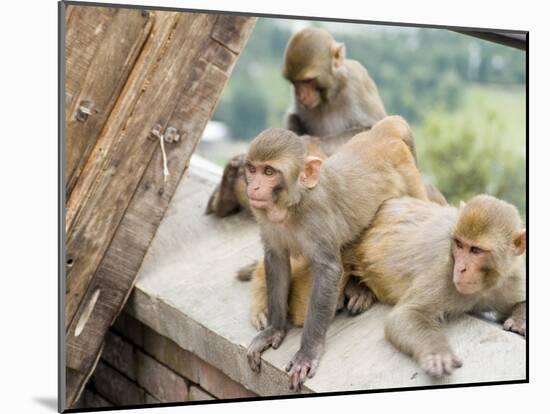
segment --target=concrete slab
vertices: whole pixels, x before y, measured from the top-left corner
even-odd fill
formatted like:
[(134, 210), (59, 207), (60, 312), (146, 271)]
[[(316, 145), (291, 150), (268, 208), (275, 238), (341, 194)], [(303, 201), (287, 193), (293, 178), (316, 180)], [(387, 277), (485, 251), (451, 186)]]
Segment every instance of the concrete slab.
[[(289, 394), (288, 379), (283, 367), (298, 349), (301, 329), (292, 329), (281, 347), (264, 353), (261, 374), (254, 374), (246, 363), (246, 348), (256, 333), (249, 321), (250, 285), (235, 279), (237, 269), (260, 257), (261, 251), (257, 226), (245, 213), (221, 220), (203, 214), (209, 196), (219, 178), (219, 172), (194, 159), (188, 175), (177, 190), (166, 215), (158, 230), (138, 275), (137, 283), (126, 309), (139, 320), (221, 370), (231, 378), (260, 395), (274, 395)], [(329, 330), (325, 355), (315, 377), (307, 382), (303, 392), (331, 392), (388, 388), (519, 380), (526, 379), (526, 344), (524, 339), (515, 334), (503, 331), (499, 325), (467, 315), (447, 325), (446, 330), (452, 345), (464, 362), (464, 366), (449, 377), (437, 381), (424, 374), (411, 359), (395, 350), (383, 337), (383, 321), (390, 308), (379, 304), (355, 318), (343, 313), (336, 317)]]

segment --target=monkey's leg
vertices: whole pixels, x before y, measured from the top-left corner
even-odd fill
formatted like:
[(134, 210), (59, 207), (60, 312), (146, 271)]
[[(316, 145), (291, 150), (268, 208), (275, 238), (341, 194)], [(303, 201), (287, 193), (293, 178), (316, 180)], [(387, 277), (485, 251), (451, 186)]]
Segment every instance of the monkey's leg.
[(355, 315), (363, 312), (372, 306), (376, 300), (374, 293), (370, 290), (366, 284), (360, 282), (360, 281), (356, 276), (351, 276), (346, 285), (344, 291), (345, 296), (348, 300), (347, 304), (347, 308), (351, 315)]
[(237, 213), (243, 206), (239, 199), (238, 195), (236, 194), (237, 182), (244, 179), (240, 173), (239, 175), (239, 170), (244, 164), (244, 154), (239, 154), (231, 159), (227, 164), (224, 169), (221, 182), (216, 188), (210, 197), (205, 214), (213, 214), (219, 217), (225, 217), (229, 215)]
[(439, 377), (451, 374), (455, 368), (462, 367), (462, 362), (453, 352), (444, 334), (440, 331), (438, 322), (435, 317), (431, 317), (427, 312), (398, 305), (389, 314), (385, 323), (385, 337), (400, 350), (405, 353), (414, 357), (423, 370), (432, 376)]
[(287, 325), (288, 297), (290, 285), (290, 262), (288, 254), (284, 255), (277, 254), (267, 248), (264, 258), (264, 264), (266, 272), (266, 276), (268, 311), (268, 318), (269, 326), (258, 334), (252, 342), (247, 351), (248, 364), (254, 372), (260, 372), (260, 363), (261, 353), (270, 347), (277, 349), (286, 335)]
[(526, 302), (524, 301), (515, 305), (510, 316), (506, 320), (503, 325), (503, 329), (514, 332), (525, 337), (526, 335)]
[(252, 324), (258, 331), (262, 330), (268, 327), (268, 302), (266, 281), (265, 270), (263, 262), (257, 263), (257, 264), (252, 273), (252, 282), (251, 291), (252, 295), (251, 314), (250, 316)]
[(327, 329), (335, 314), (339, 293), (339, 286), (343, 271), (339, 256), (325, 255), (311, 261), (311, 267), (313, 278), (313, 284), (301, 341), (300, 349), (286, 366), (286, 370), (290, 376), (290, 390), (299, 390), (304, 383), (307, 377), (312, 378), (315, 374), (322, 356)]

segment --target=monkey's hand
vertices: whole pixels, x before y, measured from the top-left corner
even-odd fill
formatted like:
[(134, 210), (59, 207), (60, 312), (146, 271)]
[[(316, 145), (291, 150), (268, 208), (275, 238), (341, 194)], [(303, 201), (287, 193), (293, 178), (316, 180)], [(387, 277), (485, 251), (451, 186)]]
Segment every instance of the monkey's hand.
[(257, 335), (252, 342), (247, 351), (247, 357), (250, 368), (255, 372), (260, 372), (261, 353), (270, 347), (277, 350), (286, 335), (286, 330), (282, 330), (276, 329), (270, 326)]
[(238, 198), (236, 192), (236, 184), (240, 177), (240, 171), (243, 167), (245, 162), (245, 158), (244, 154), (240, 154), (233, 157), (226, 165), (224, 169), (221, 182), (215, 189), (211, 195), (208, 202), (205, 214), (213, 214), (219, 217), (225, 217), (236, 213), (243, 207)]
[(311, 351), (305, 351), (301, 349), (297, 352), (284, 369), (289, 373), (289, 386), (291, 390), (299, 391), (306, 380), (306, 378), (312, 378), (315, 374), (319, 364), (323, 349), (319, 346), (318, 349)]
[(526, 336), (526, 319), (524, 318), (516, 318), (512, 316), (507, 319), (506, 320), (503, 325), (503, 329), (509, 331), (514, 332), (524, 337)]
[(363, 312), (369, 308), (375, 302), (376, 298), (374, 294), (366, 285), (361, 283), (356, 277), (352, 276), (348, 281), (345, 287), (344, 293), (348, 301), (347, 304), (347, 308), (350, 314), (355, 315)]
[(423, 355), (419, 359), (419, 364), (424, 371), (430, 375), (439, 378), (445, 375), (450, 375), (457, 368), (461, 367), (463, 363), (452, 351), (451, 349), (429, 352)]

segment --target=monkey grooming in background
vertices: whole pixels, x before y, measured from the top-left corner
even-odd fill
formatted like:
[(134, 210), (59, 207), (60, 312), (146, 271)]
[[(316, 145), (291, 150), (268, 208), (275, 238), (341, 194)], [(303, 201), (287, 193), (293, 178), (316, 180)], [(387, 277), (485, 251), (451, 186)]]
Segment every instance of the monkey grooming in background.
[(248, 362), (252, 370), (259, 372), (261, 353), (269, 347), (278, 348), (287, 333), (288, 296), (291, 280), (290, 257), (304, 256), (309, 261), (313, 279), (310, 298), (299, 349), (285, 369), (290, 372), (290, 389), (300, 389), (306, 378), (314, 376), (322, 354), (327, 329), (335, 313), (343, 271), (340, 254), (342, 246), (352, 241), (370, 224), (381, 204), (387, 199), (407, 195), (427, 200), (426, 192), (407, 142), (412, 140), (409, 126), (403, 118), (395, 116), (381, 120), (369, 131), (358, 134), (333, 155), (324, 161), (317, 157), (307, 156), (304, 142), (293, 132), (283, 129), (268, 129), (255, 138), (251, 144), (246, 159), (247, 192), (251, 208), (259, 224), (261, 237), (264, 247), (264, 264), (266, 271), (268, 318), (269, 325), (255, 337), (247, 351)]
[[(285, 52), (283, 75), (293, 86), (293, 102), (285, 118), (285, 127), (301, 135), (315, 136), (315, 145), (325, 154), (330, 155), (353, 136), (369, 128), (377, 121), (386, 116), (385, 109), (374, 82), (369, 76), (367, 71), (359, 62), (345, 58), (345, 46), (341, 43), (337, 43), (325, 29), (307, 28), (291, 36)], [(223, 217), (236, 213), (242, 208), (249, 209), (245, 191), (243, 155), (237, 155), (230, 160), (224, 169), (222, 180), (211, 196), (205, 213)]]
[[(328, 31), (317, 28), (307, 28), (292, 36), (285, 50), (283, 75), (294, 87), (294, 99), (285, 119), (286, 127), (300, 135), (306, 134), (321, 137), (331, 136), (352, 129), (364, 129), (372, 127), (375, 123), (387, 115), (375, 84), (364, 67), (358, 61), (346, 59), (344, 43), (337, 43)], [(321, 146), (327, 154), (333, 153), (342, 142), (324, 147), (321, 139)]]
[[(516, 208), (510, 204), (488, 195), (479, 195), (457, 209), (406, 197), (386, 201), (377, 213), (370, 227), (353, 245), (343, 251), (343, 263), (345, 271), (354, 273), (372, 290), (369, 305), (376, 299), (383, 303), (396, 305), (388, 316), (385, 325), (386, 336), (397, 348), (414, 357), (426, 372), (434, 376), (449, 374), (462, 363), (450, 347), (440, 328), (440, 320), (468, 312), (481, 313), (489, 311), (495, 312), (504, 329), (526, 336), (525, 265), (521, 256), (526, 248), (526, 233)], [(312, 283), (310, 265), (303, 260), (293, 263), (289, 300), (289, 317), (297, 325), (303, 324)], [(260, 265), (253, 274), (252, 321), (257, 328), (263, 329), (268, 318), (264, 268)]]

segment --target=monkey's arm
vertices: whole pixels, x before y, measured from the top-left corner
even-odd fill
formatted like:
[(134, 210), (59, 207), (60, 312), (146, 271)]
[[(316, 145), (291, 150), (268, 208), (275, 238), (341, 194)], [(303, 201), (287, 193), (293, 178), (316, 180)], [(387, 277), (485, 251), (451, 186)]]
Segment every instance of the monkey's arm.
[(404, 303), (395, 307), (388, 316), (385, 323), (385, 335), (388, 340), (401, 351), (413, 357), (425, 372), (433, 376), (439, 377), (451, 374), (455, 368), (462, 366), (462, 362), (453, 352), (445, 336), (440, 329), (440, 323), (432, 310)]
[(284, 124), (286, 128), (294, 132), (298, 135), (302, 135), (307, 134), (306, 128), (303, 123), (298, 114), (292, 112), (288, 112), (285, 116)]
[(300, 349), (286, 366), (290, 376), (290, 389), (299, 390), (307, 377), (312, 378), (317, 370), (323, 350), (327, 329), (334, 316), (339, 296), (339, 289), (343, 272), (338, 248), (336, 254), (318, 249), (311, 259), (311, 268), (313, 280), (312, 289), (308, 306), (307, 314), (302, 335)]
[(247, 351), (248, 363), (253, 371), (259, 372), (260, 368), (260, 361), (261, 353), (270, 347), (278, 348), (286, 335), (287, 323), (288, 296), (290, 284), (290, 262), (288, 252), (275, 251), (267, 247), (264, 256), (264, 263), (266, 274), (267, 297), (268, 307), (268, 327), (258, 334), (252, 342)]
[[(224, 217), (236, 213), (242, 208), (248, 208), (245, 202), (246, 198), (246, 194), (238, 194), (238, 191), (244, 192), (246, 187), (244, 184), (244, 175), (239, 173), (244, 165), (244, 154), (239, 154), (231, 159), (226, 165), (223, 172), (222, 179), (210, 197), (205, 214), (213, 214), (219, 217)], [(240, 181), (243, 185), (238, 185)]]

